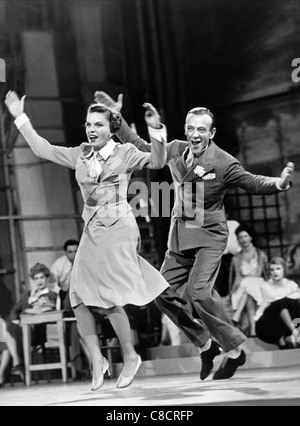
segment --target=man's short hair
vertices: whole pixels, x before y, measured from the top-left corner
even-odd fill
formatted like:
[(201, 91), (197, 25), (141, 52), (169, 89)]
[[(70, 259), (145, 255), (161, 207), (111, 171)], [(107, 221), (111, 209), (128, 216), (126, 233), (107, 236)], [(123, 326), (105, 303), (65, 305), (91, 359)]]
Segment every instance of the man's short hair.
[(69, 239), (71, 240), (68, 240), (65, 242), (63, 247), (66, 252), (68, 250), (66, 249), (70, 246), (79, 245), (79, 242), (78, 241), (74, 239)]
[(192, 109), (187, 113), (186, 120), (187, 121), (188, 116), (192, 114), (197, 115), (209, 115), (212, 119), (212, 123), (211, 128), (212, 130), (215, 126), (215, 117), (213, 113), (208, 109), (204, 107), (196, 107)]

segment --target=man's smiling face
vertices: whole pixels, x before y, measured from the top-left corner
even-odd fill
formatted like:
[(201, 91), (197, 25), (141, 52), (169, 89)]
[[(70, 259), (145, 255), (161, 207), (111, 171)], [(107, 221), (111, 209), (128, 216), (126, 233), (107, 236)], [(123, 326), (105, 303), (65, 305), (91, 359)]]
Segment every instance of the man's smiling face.
[(216, 132), (216, 128), (211, 128), (213, 123), (213, 119), (207, 114), (196, 115), (191, 113), (187, 117), (185, 127), (185, 134), (191, 150), (193, 154), (197, 157), (209, 143), (210, 139), (214, 139), (213, 138)]

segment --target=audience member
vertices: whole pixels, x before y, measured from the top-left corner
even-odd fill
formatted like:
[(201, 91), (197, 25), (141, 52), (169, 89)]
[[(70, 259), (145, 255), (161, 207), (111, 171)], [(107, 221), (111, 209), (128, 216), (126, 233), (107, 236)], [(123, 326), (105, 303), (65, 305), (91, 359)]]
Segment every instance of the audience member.
[(246, 310), (248, 316), (250, 332), (249, 333), (251, 337), (255, 337), (255, 321), (254, 319), (257, 307), (261, 305), (262, 301), (261, 290), (261, 286), (268, 277), (268, 260), (266, 255), (263, 251), (256, 247), (253, 230), (247, 226), (242, 225), (236, 229), (237, 238), (241, 248), (241, 252), (233, 256), (230, 277), (230, 283), (233, 283), (231, 291), (231, 301), (233, 313), (232, 320), (235, 324), (239, 325), (243, 311)]
[(78, 249), (79, 243), (76, 239), (69, 239), (64, 244), (64, 250), (65, 254), (57, 259), (53, 264), (51, 268), (51, 284), (57, 286), (57, 290), (59, 295), (60, 303), (58, 308), (65, 311), (67, 315), (74, 316), (71, 306), (69, 296), (70, 283), (72, 270), (75, 257)]
[(6, 325), (4, 320), (3, 320), (0, 315), (0, 388), (3, 386), (4, 382), (4, 374), (10, 360), (10, 358), (6, 343)]
[(278, 345), (281, 349), (299, 347), (299, 334), (295, 320), (300, 319), (300, 290), (298, 286), (295, 282), (285, 278), (285, 260), (279, 257), (273, 259), (270, 263), (270, 278), (262, 288), (262, 304), (258, 310), (256, 316), (256, 332), (258, 337), (265, 342)]
[[(25, 313), (37, 314), (43, 312), (51, 310), (55, 310), (57, 294), (48, 289), (50, 270), (43, 264), (38, 263), (30, 269), (30, 276), (35, 284), (35, 288), (29, 292), (25, 290), (21, 294), (20, 300), (12, 309), (8, 318), (6, 318), (6, 342), (7, 348), (2, 355), (0, 374), (0, 385), (4, 383), (6, 370), (12, 359), (12, 367), (11, 374), (15, 376), (19, 376), (24, 379), (22, 360), (22, 331), (19, 324), (20, 314)], [(38, 324), (32, 328), (32, 346), (36, 347), (46, 342), (46, 324)]]

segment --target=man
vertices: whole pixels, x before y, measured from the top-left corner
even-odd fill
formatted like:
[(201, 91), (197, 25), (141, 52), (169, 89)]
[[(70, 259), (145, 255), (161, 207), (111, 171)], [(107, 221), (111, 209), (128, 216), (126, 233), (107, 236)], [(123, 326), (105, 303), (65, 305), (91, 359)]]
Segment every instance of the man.
[(64, 310), (68, 312), (72, 311), (69, 298), (69, 292), (70, 284), (72, 269), (76, 253), (78, 249), (79, 243), (77, 240), (71, 240), (65, 241), (64, 246), (64, 250), (65, 254), (57, 259), (53, 264), (51, 268), (52, 284), (57, 284), (60, 298), (60, 306), (57, 308)]
[[(289, 188), (291, 176), (294, 170), (294, 164), (290, 163), (283, 171), (280, 178), (274, 178), (254, 175), (245, 171), (239, 161), (218, 147), (213, 140), (216, 130), (214, 123), (214, 115), (207, 108), (195, 108), (187, 113), (185, 125), (186, 141), (175, 140), (167, 145), (167, 162), (177, 189), (174, 208), (172, 214), (167, 251), (161, 272), (171, 286), (157, 300), (157, 305), (186, 335), (199, 349), (202, 363), (200, 379), (205, 380), (212, 371), (214, 358), (220, 354), (221, 350), (219, 345), (210, 339), (210, 333), (225, 351), (224, 361), (213, 376), (214, 380), (230, 379), (239, 367), (245, 364), (246, 356), (240, 345), (247, 339), (231, 322), (223, 307), (221, 299), (214, 287), (228, 238), (228, 231), (223, 202), (228, 186), (238, 186), (253, 194), (262, 195), (272, 194)], [(130, 142), (143, 151), (151, 150), (149, 144), (144, 141), (124, 122), (118, 136), (121, 141)], [(156, 129), (148, 129), (150, 134), (158, 138), (167, 130), (161, 124), (158, 112), (149, 104), (143, 104), (156, 118)], [(102, 92), (95, 92), (95, 100), (104, 103), (115, 103), (110, 97)], [(122, 96), (114, 106), (120, 110), (122, 106)]]

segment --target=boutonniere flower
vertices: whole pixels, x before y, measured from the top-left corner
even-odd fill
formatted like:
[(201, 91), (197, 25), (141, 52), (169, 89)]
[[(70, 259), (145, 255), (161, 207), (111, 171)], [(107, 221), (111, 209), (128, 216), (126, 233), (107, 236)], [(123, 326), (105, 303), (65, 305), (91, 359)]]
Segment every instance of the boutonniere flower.
[(197, 166), (194, 170), (194, 173), (201, 178), (206, 173), (205, 169), (201, 166)]

